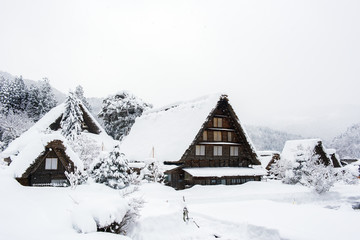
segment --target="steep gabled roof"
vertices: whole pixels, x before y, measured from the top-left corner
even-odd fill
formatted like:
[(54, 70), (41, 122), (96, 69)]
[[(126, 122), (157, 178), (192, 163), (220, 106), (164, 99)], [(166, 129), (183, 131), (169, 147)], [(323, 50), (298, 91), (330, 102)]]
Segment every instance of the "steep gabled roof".
[[(130, 161), (143, 161), (151, 157), (153, 152), (157, 160), (161, 162), (175, 162), (180, 160), (185, 152), (193, 142), (213, 112), (217, 105), (224, 96), (220, 94), (213, 94), (196, 99), (192, 101), (176, 103), (159, 109), (155, 109), (144, 112), (142, 116), (137, 118), (128, 136), (125, 137), (121, 145), (121, 149), (126, 155)], [(243, 128), (242, 130), (250, 147), (256, 156), (256, 151)], [(237, 117), (233, 118), (241, 125)]]
[(83, 170), (83, 163), (78, 157), (72, 150), (68, 144), (66, 139), (58, 133), (52, 134), (40, 134), (25, 146), (19, 154), (12, 156), (13, 163), (9, 167), (13, 172), (15, 177), (21, 177), (31, 165), (35, 163), (36, 159), (44, 152), (46, 147), (52, 142), (57, 141), (61, 141), (62, 146), (64, 147), (65, 153), (79, 170)]
[(296, 162), (296, 160), (302, 160), (306, 161), (310, 160), (313, 155), (315, 154), (319, 155), (321, 160), (324, 164), (328, 165), (332, 163), (328, 154), (322, 143), (322, 139), (305, 139), (301, 140), (290, 140), (285, 143), (283, 150), (281, 154), (281, 158), (291, 162)]
[[(54, 133), (61, 134), (61, 132), (58, 127), (53, 128), (60, 122), (63, 115), (65, 111), (65, 102), (52, 109), (46, 114), (37, 122), (29, 129), (20, 136), (10, 143), (8, 147), (0, 154), (0, 159), (11, 157), (13, 162), (13, 156), (17, 155), (25, 149), (31, 143), (36, 140), (42, 139), (44, 134), (50, 134)], [(111, 149), (114, 141), (110, 136), (108, 136), (101, 126), (84, 106), (80, 105), (81, 109), (83, 112), (84, 120), (87, 125), (93, 129), (94, 134), (88, 133), (87, 135), (96, 141), (100, 144), (104, 143), (105, 146), (109, 146)]]

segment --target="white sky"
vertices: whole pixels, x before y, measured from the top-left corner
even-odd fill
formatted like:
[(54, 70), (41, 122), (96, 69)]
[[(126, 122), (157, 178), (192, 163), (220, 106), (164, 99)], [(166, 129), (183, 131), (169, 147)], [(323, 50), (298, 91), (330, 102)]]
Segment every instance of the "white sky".
[(0, 70), (35, 80), (48, 77), (52, 85), (63, 92), (73, 89), (79, 84), (83, 86), (87, 96), (103, 97), (121, 90), (126, 89), (158, 107), (175, 101), (194, 98), (208, 93), (221, 92), (227, 93), (241, 120), (247, 124), (262, 125), (310, 136), (328, 138), (332, 137), (353, 123), (360, 122), (358, 95), (360, 84), (360, 1), (337, 0), (279, 1), (223, 1), (201, 0), (184, 1), (174, 0), (153, 1), (83, 0), (79, 1), (21, 0), (0, 0)]

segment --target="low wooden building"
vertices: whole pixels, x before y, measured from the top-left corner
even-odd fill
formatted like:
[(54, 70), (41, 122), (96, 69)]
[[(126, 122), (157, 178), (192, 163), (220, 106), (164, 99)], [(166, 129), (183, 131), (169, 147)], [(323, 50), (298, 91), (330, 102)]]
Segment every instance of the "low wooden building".
[(271, 165), (275, 163), (279, 160), (280, 160), (280, 152), (276, 151), (259, 151), (257, 152), (261, 163), (264, 168), (269, 171), (271, 169)]
[(241, 125), (226, 95), (213, 95), (187, 102), (171, 105), (161, 109), (148, 111), (136, 120), (129, 134), (124, 140), (121, 146), (122, 151), (127, 155), (130, 161), (140, 161), (146, 159), (152, 153), (158, 161), (163, 162), (166, 166), (167, 184), (177, 189), (183, 189), (198, 184), (205, 185), (224, 184), (228, 185), (239, 184), (249, 181), (259, 181), (266, 172), (261, 166), (259, 159), (245, 131)]

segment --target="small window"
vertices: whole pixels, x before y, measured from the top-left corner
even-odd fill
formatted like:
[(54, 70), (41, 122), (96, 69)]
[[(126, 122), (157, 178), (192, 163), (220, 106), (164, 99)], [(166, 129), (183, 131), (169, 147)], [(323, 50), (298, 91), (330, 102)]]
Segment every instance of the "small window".
[(204, 156), (205, 154), (205, 146), (203, 145), (196, 145), (196, 155), (199, 155)]
[(57, 169), (57, 165), (58, 159), (56, 158), (46, 158), (45, 167), (46, 170), (55, 170)]
[(214, 156), (222, 156), (222, 146), (214, 146)]
[(222, 127), (222, 118), (215, 118), (213, 119), (214, 121), (214, 127)]
[(228, 134), (228, 141), (231, 142), (232, 140), (232, 132), (228, 132), (227, 136)]
[(238, 149), (239, 151), (238, 147), (234, 146), (231, 146), (230, 149), (230, 156), (238, 156), (239, 154), (239, 152)]
[(203, 134), (203, 141), (207, 141), (207, 131), (204, 131)]
[(222, 141), (221, 131), (214, 131), (214, 141)]

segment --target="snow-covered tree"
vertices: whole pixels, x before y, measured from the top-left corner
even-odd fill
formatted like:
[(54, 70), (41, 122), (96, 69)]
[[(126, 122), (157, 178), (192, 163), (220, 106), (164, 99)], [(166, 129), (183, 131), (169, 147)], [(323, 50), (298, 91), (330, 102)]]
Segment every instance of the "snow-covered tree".
[(129, 176), (130, 170), (128, 166), (128, 160), (126, 159), (124, 154), (120, 152), (119, 146), (115, 146), (113, 150), (108, 154), (102, 155), (94, 166), (92, 168), (91, 175), (97, 183), (102, 183), (112, 188), (117, 189), (121, 189), (129, 185), (130, 181)]
[(360, 158), (360, 123), (351, 126), (343, 133), (338, 136), (334, 138), (331, 144), (331, 147), (337, 149), (337, 153), (343, 158)]
[(164, 174), (160, 169), (160, 165), (158, 161), (155, 160), (150, 163), (149, 162), (141, 172), (141, 174), (145, 180), (146, 180), (149, 182), (160, 182), (160, 183), (164, 181)]
[(82, 86), (80, 85), (78, 85), (75, 90), (75, 95), (76, 95), (78, 99), (80, 99), (85, 107), (90, 111), (92, 111), (92, 108), (88, 101), (84, 95), (84, 91)]
[(26, 113), (22, 112), (17, 113), (17, 114), (10, 110), (7, 114), (8, 115), (2, 114), (0, 114), (0, 130), (1, 134), (2, 150), (7, 147), (8, 144), (16, 138), (20, 136), (20, 135), (31, 127), (34, 123), (27, 115)]
[(153, 107), (149, 104), (145, 103), (140, 99), (129, 93), (125, 91), (104, 99), (102, 109), (98, 116), (103, 120), (105, 127), (106, 132), (116, 140), (120, 140), (129, 133), (131, 128), (134, 123), (136, 118), (142, 115), (143, 111), (147, 109)]
[(84, 184), (88, 179), (88, 175), (84, 172), (77, 170), (73, 171), (75, 172), (69, 172), (65, 171), (65, 175), (67, 178), (69, 182), (72, 189), (74, 189), (79, 185)]
[(89, 169), (94, 159), (98, 158), (100, 154), (101, 150), (101, 146), (94, 140), (85, 135), (81, 135), (77, 137), (76, 141), (70, 141), (70, 144), (73, 151), (76, 152), (79, 157), (82, 161), (84, 165), (84, 169), (87, 170)]
[(294, 162), (284, 159), (279, 160), (275, 165), (274, 170), (270, 170), (275, 174), (277, 170), (277, 177), (282, 178), (282, 182), (288, 184), (301, 184), (313, 188), (316, 192), (320, 194), (326, 192), (332, 187), (336, 180), (336, 172), (331, 164), (327, 165), (321, 161), (320, 155), (316, 154), (315, 151), (310, 148), (302, 150), (296, 157)]
[(1, 82), (0, 95), (0, 102), (2, 105), (2, 112), (3, 114), (7, 114), (11, 111), (14, 113), (24, 111), (27, 105), (27, 88), (21, 76), (18, 78), (16, 78), (12, 81), (2, 78)]
[(83, 114), (80, 107), (81, 102), (80, 101), (75, 95), (74, 93), (70, 92), (66, 100), (65, 105), (65, 111), (62, 118), (61, 123), (62, 133), (68, 140), (72, 141), (78, 136), (79, 136), (82, 130), (82, 123), (84, 122), (83, 115)]

